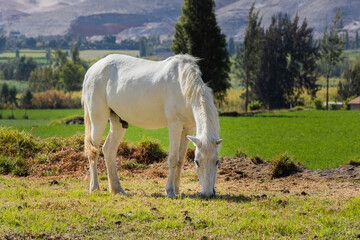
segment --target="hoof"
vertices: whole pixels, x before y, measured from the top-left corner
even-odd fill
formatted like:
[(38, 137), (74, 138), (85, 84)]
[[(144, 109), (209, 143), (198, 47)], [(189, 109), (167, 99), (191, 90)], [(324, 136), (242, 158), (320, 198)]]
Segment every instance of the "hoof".
[(120, 189), (112, 190), (110, 190), (111, 193), (115, 195), (117, 194), (121, 194), (122, 195), (127, 196), (127, 194), (120, 186)]
[(167, 198), (176, 199), (177, 197), (174, 191), (170, 191), (168, 192), (167, 190)]
[(98, 186), (93, 186), (95, 187), (90, 187), (89, 191), (90, 193), (100, 191), (100, 187)]

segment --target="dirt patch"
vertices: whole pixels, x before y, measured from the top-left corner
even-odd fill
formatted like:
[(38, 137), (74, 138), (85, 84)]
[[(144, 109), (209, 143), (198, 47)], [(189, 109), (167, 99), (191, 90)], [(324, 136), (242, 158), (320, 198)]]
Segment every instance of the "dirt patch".
[[(351, 195), (359, 192), (360, 188), (360, 166), (346, 164), (337, 168), (314, 170), (303, 170), (286, 177), (272, 179), (272, 166), (265, 162), (247, 158), (223, 157), (219, 167), (217, 179), (217, 186), (227, 189), (232, 192), (245, 192), (262, 194), (272, 192), (280, 192), (284, 194), (296, 194), (305, 196), (311, 194), (315, 191), (326, 191), (330, 194), (347, 194)], [(77, 152), (68, 147), (55, 153), (44, 163), (39, 163), (33, 166), (33, 170), (30, 177), (49, 177), (53, 179), (68, 177), (76, 177), (87, 178), (89, 174), (88, 160), (81, 152)], [(168, 175), (168, 169), (166, 160), (140, 167), (135, 167), (130, 169), (124, 164), (128, 160), (118, 155), (116, 161), (119, 174), (124, 176), (133, 177), (140, 176), (146, 179), (158, 179), (161, 181), (165, 181)], [(197, 185), (198, 183), (194, 165), (191, 161), (186, 161), (184, 168), (184, 175), (190, 176)], [(103, 155), (101, 155), (98, 162), (98, 170), (100, 176), (106, 174), (106, 168)]]

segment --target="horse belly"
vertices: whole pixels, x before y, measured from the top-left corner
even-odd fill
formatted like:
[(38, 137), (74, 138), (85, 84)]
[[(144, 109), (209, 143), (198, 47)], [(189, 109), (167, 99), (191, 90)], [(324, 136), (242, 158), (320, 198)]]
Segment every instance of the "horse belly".
[(116, 100), (109, 105), (112, 110), (122, 119), (135, 126), (147, 129), (156, 129), (166, 127), (168, 124), (164, 109), (164, 103), (162, 99), (162, 94), (147, 94), (141, 91), (136, 94), (118, 93)]

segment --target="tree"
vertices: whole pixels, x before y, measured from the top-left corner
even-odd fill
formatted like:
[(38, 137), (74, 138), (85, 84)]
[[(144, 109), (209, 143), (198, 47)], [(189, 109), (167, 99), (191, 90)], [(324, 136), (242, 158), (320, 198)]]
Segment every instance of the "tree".
[(301, 103), (300, 94), (306, 90), (309, 94), (314, 95), (318, 89), (316, 82), (317, 78), (316, 67), (316, 62), (319, 56), (319, 45), (314, 45), (313, 34), (313, 29), (308, 27), (306, 18), (299, 27), (299, 18), (297, 14), (292, 22), (287, 14), (280, 14), (272, 17), (271, 24), (265, 33), (263, 50), (261, 57), (260, 71), (258, 76), (255, 80), (254, 85), (252, 89), (257, 99), (270, 109), (282, 108)]
[(9, 88), (7, 84), (5, 82), (2, 86), (1, 91), (1, 100), (3, 104), (4, 102), (5, 106), (8, 102), (9, 100)]
[(52, 62), (51, 53), (51, 49), (47, 49), (46, 52), (46, 64), (50, 66), (51, 66)]
[(75, 43), (72, 49), (71, 55), (73, 63), (76, 64), (80, 63), (80, 60), (78, 47), (77, 43)]
[(48, 66), (44, 66), (41, 68), (39, 67), (32, 71), (29, 78), (29, 88), (34, 92), (39, 92), (57, 88), (58, 86), (58, 79), (53, 72), (52, 68)]
[(16, 96), (17, 94), (17, 90), (15, 86), (13, 86), (13, 87), (9, 89), (9, 102), (11, 105), (12, 113), (11, 118), (13, 119), (15, 118), (13, 112), (15, 106), (17, 106), (17, 100)]
[(7, 41), (5, 36), (1, 35), (0, 36), (0, 51), (1, 51), (5, 48), (6, 44)]
[(333, 24), (329, 33), (326, 25), (321, 44), (321, 53), (320, 51), (321, 59), (321, 64), (326, 76), (326, 80), (327, 84), (326, 87), (327, 88), (326, 93), (326, 110), (330, 109), (328, 108), (329, 97), (329, 78), (337, 63), (342, 60), (341, 54), (342, 54), (344, 47), (344, 43), (339, 36), (340, 23), (343, 12), (340, 12), (340, 8), (336, 11), (336, 15), (332, 22)]
[(235, 50), (235, 45), (234, 40), (231, 36), (228, 40), (228, 51), (231, 56), (235, 54), (236, 53)]
[(358, 31), (356, 31), (355, 42), (355, 48), (358, 49), (360, 48), (360, 40)]
[(28, 58), (27, 58), (24, 56), (14, 60), (18, 62), (16, 62), (15, 76), (13, 77), (17, 80), (23, 81), (27, 81), (29, 77), (31, 72), (37, 67), (37, 63), (32, 57)]
[(23, 94), (20, 100), (21, 100), (21, 105), (25, 110), (24, 118), (28, 119), (27, 113), (27, 109), (30, 109), (32, 105), (32, 103), (33, 95), (29, 89), (27, 89), (25, 93), (26, 94)]
[(345, 70), (343, 76), (345, 79), (344, 83), (340, 81), (338, 87), (338, 93), (340, 97), (344, 100), (345, 100), (350, 97), (355, 96), (360, 96), (360, 60), (357, 60), (352, 66)]
[(247, 19), (247, 25), (243, 45), (239, 53), (237, 54), (235, 62), (237, 66), (243, 70), (245, 76), (243, 77), (241, 82), (245, 87), (245, 111), (249, 110), (248, 109), (249, 97), (249, 87), (253, 84), (254, 80), (258, 75), (260, 67), (260, 60), (263, 42), (264, 34), (264, 30), (261, 26), (262, 18), (263, 17), (259, 18), (260, 11), (254, 12), (255, 6), (255, 1), (249, 11)]
[(182, 7), (182, 13), (178, 20), (180, 21), (175, 24), (175, 29), (174, 38), (172, 42), (171, 48), (175, 54), (186, 53), (190, 54), (200, 59), (199, 64), (203, 80), (213, 89), (215, 98), (221, 101), (224, 99), (227, 90), (230, 86), (228, 74), (230, 70), (230, 66), (229, 55), (226, 49), (226, 42), (225, 35), (221, 34), (221, 30), (217, 24), (214, 12), (215, 4), (213, 0), (184, 0), (184, 3)]
[(60, 81), (64, 86), (65, 91), (76, 91), (81, 90), (83, 79), (85, 75), (85, 71), (81, 64), (75, 64), (70, 61), (69, 61), (61, 68), (60, 75)]

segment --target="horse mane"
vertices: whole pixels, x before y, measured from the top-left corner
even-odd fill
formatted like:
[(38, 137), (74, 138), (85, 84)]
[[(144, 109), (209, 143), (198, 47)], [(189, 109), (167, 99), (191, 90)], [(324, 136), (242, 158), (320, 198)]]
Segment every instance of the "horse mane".
[(202, 132), (206, 138), (203, 144), (207, 145), (211, 143), (212, 144), (215, 139), (219, 138), (219, 129), (220, 129), (217, 110), (215, 106), (214, 101), (212, 90), (204, 83), (201, 77), (201, 73), (198, 63), (199, 59), (190, 55), (187, 54), (183, 55), (177, 55), (172, 58), (175, 59), (179, 62), (179, 66), (180, 78), (179, 78), (181, 90), (185, 98), (187, 103), (192, 106), (195, 119), (197, 124), (199, 123), (203, 127)]

